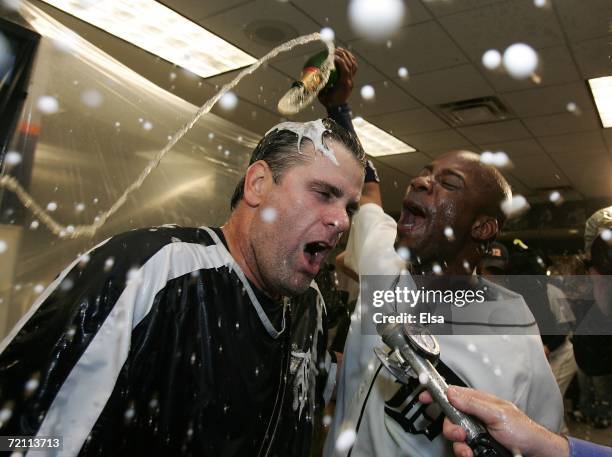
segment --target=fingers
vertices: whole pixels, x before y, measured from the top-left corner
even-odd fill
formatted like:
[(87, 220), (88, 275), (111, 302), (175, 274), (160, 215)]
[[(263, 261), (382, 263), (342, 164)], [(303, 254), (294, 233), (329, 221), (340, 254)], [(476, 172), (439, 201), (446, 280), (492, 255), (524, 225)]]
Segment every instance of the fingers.
[(463, 412), (476, 416), (487, 425), (493, 425), (498, 421), (500, 409), (506, 402), (486, 393), (467, 388), (455, 386), (450, 386), (447, 392), (447, 396), (451, 404)]
[(465, 430), (460, 426), (453, 423), (446, 417), (443, 423), (443, 436), (450, 441), (461, 442), (465, 441), (467, 436)]
[(352, 53), (343, 48), (336, 48), (335, 61), (336, 65), (340, 68), (340, 72), (345, 74), (351, 77), (356, 73), (358, 67), (357, 62), (355, 58)]
[[(499, 420), (499, 414), (502, 408), (507, 402), (491, 395), (468, 388), (454, 386), (450, 386), (447, 392), (447, 396), (451, 404), (461, 411), (475, 416), (482, 420), (486, 425), (495, 425)], [(419, 401), (424, 404), (429, 404), (433, 402), (433, 398), (429, 392), (425, 390), (419, 394)], [(446, 438), (453, 440), (461, 440), (465, 439), (465, 432), (462, 438), (456, 438), (450, 435)], [(463, 430), (459, 427), (455, 426), (459, 430)], [(445, 420), (445, 426), (447, 425)]]
[(342, 48), (341, 49), (344, 53), (347, 60), (350, 68), (352, 72), (352, 74), (355, 74), (358, 68), (358, 64), (356, 59), (354, 55), (349, 51)]
[(419, 401), (424, 404), (429, 404), (433, 402), (433, 399), (430, 393), (426, 390), (423, 390), (419, 395)]
[(473, 453), (469, 446), (467, 444), (463, 443), (454, 443), (453, 446), (453, 450), (456, 456), (459, 457), (473, 457)]
[(347, 60), (337, 55), (335, 58), (335, 65), (336, 69), (339, 73), (340, 78), (345, 79), (351, 79), (352, 75), (351, 70), (348, 65)]

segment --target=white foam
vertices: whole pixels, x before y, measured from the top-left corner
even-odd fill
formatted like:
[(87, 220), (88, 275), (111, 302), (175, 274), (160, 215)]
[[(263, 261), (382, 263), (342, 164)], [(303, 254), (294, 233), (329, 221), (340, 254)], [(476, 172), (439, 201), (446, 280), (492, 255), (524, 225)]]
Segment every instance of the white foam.
[(298, 135), (297, 143), (298, 151), (300, 153), (300, 146), (302, 138), (306, 138), (313, 142), (315, 150), (320, 151), (323, 155), (331, 160), (335, 165), (339, 165), (334, 153), (331, 149), (328, 148), (324, 141), (324, 134), (331, 131), (326, 128), (321, 119), (302, 123), (296, 122), (285, 122), (278, 124), (270, 129), (266, 134), (267, 135), (276, 130), (280, 131), (285, 130), (290, 131)]

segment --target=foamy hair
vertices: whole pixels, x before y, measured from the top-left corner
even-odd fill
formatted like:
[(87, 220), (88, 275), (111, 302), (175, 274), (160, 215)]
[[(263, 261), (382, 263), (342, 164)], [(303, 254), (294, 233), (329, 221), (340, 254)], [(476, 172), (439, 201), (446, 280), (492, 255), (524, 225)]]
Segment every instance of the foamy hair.
[(318, 120), (301, 123), (299, 122), (284, 122), (276, 125), (266, 132), (266, 136), (275, 130), (280, 131), (286, 130), (295, 133), (298, 137), (297, 142), (298, 152), (301, 153), (300, 149), (301, 139), (306, 138), (313, 142), (315, 150), (320, 151), (323, 155), (331, 160), (335, 165), (339, 165), (334, 153), (325, 143), (324, 133), (332, 133), (323, 123), (323, 119), (316, 119)]

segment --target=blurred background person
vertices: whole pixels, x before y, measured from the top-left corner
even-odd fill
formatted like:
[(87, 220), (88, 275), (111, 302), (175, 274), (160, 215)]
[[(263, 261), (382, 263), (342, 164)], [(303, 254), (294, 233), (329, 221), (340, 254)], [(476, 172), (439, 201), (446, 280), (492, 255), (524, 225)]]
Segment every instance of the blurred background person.
[(592, 280), (594, 306), (576, 306), (579, 321), (573, 341), (576, 361), (579, 368), (578, 375), (580, 387), (579, 411), (574, 416), (579, 420), (585, 420), (598, 428), (606, 428), (610, 425), (612, 400), (612, 334), (612, 290), (610, 278), (612, 274), (612, 247), (610, 243), (610, 234), (612, 227), (612, 206), (595, 212), (587, 221), (585, 231), (585, 248), (589, 255), (585, 267)]
[[(522, 295), (538, 323), (544, 350), (556, 381), (563, 397), (577, 371), (570, 335), (574, 318), (563, 291), (552, 283), (551, 279), (547, 275), (547, 268), (551, 263), (546, 257), (530, 249), (522, 242), (513, 243), (511, 253), (502, 242), (494, 242), (479, 264), (478, 271), (492, 281), (499, 283)], [(564, 421), (561, 431), (565, 433), (568, 429)]]

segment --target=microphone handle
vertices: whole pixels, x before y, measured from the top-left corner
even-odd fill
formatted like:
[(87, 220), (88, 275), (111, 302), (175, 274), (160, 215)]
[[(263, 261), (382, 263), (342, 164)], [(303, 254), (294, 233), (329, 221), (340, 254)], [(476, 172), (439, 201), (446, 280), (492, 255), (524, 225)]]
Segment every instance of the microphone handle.
[(416, 373), (419, 377), (420, 382), (427, 381), (423, 383), (434, 399), (441, 407), (447, 417), (454, 423), (461, 426), (466, 432), (467, 437), (466, 442), (472, 449), (475, 457), (513, 457), (513, 454), (500, 444), (488, 433), (483, 425), (476, 419), (460, 411), (451, 404), (448, 399), (446, 393), (448, 389), (448, 385), (429, 360), (418, 355), (408, 343), (404, 342), (398, 349), (401, 355)]

